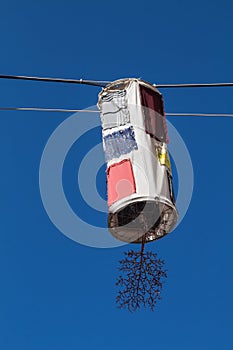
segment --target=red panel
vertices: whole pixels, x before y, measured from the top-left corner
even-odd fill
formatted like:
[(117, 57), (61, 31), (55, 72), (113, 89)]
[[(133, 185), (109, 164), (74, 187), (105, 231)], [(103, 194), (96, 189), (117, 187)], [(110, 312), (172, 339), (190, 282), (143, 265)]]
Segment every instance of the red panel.
[(136, 192), (135, 182), (132, 167), (130, 160), (126, 159), (118, 163), (116, 163), (109, 167), (107, 171), (108, 194), (108, 204), (109, 206), (118, 200), (119, 200), (128, 196)]
[(142, 85), (140, 85), (141, 99), (141, 104), (146, 107), (150, 108), (150, 109), (155, 111), (159, 113), (159, 114), (163, 116), (164, 114), (163, 100), (161, 95), (153, 90), (149, 88)]
[(167, 130), (166, 120), (164, 111), (163, 100), (162, 95), (147, 87), (140, 85), (141, 99), (141, 105), (147, 107), (144, 109), (145, 119), (145, 124), (146, 132), (160, 141), (168, 143), (168, 139)]

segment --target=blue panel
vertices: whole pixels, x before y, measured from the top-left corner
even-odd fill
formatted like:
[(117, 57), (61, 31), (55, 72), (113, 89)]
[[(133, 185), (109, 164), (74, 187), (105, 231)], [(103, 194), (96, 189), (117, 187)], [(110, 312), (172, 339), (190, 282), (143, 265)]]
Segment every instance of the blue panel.
[(129, 127), (129, 128), (122, 130), (120, 130), (104, 136), (105, 154), (106, 161), (110, 161), (111, 159), (120, 157), (121, 155), (129, 153), (133, 150), (137, 150), (138, 148), (135, 138), (133, 127)]

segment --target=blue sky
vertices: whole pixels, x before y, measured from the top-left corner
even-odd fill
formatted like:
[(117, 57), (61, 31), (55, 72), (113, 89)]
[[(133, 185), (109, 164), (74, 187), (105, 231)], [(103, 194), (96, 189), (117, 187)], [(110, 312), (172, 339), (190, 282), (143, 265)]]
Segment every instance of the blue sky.
[[(70, 114), (27, 112), (1, 112), (1, 161), (0, 308), (0, 348), (6, 350), (22, 349), (45, 350), (101, 349), (106, 350), (154, 348), (162, 350), (179, 349), (201, 350), (232, 349), (232, 292), (232, 242), (232, 134), (233, 126), (231, 118), (168, 118), (181, 134), (191, 155), (195, 177), (193, 198), (185, 219), (173, 233), (148, 247), (167, 261), (168, 277), (163, 292), (163, 300), (159, 302), (156, 311), (142, 310), (134, 314), (116, 309), (114, 301), (116, 293), (115, 281), (118, 263), (127, 247), (108, 249), (97, 249), (84, 246), (72, 241), (58, 231), (48, 218), (41, 201), (38, 180), (41, 155), (49, 136)], [(232, 82), (232, 34), (233, 6), (231, 0), (215, 1), (148, 1), (144, 3), (130, 1), (102, 2), (53, 1), (8, 1), (1, 2), (0, 21), (0, 73), (105, 80), (112, 80), (124, 77), (140, 77), (153, 83)], [(95, 87), (0, 80), (0, 106), (35, 106), (65, 108), (85, 108), (96, 104), (99, 90)], [(192, 89), (163, 90), (166, 112), (181, 112), (233, 113), (232, 88)], [(77, 144), (69, 154), (64, 169), (64, 187), (69, 201), (77, 212), (79, 194), (75, 180), (80, 153)], [(98, 128), (88, 139), (82, 140), (81, 149), (89, 151), (91, 144), (99, 143), (100, 133)], [(104, 195), (105, 176), (103, 171), (98, 174), (97, 183), (100, 193)], [(88, 221), (89, 211), (81, 213)], [(97, 212), (91, 219), (100, 220)]]

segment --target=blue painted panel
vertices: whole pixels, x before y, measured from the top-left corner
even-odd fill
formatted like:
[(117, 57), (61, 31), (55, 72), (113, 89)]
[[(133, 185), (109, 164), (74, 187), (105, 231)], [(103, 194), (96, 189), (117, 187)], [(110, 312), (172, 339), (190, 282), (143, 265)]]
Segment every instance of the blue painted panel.
[(106, 161), (110, 161), (111, 159), (120, 157), (121, 155), (130, 153), (133, 150), (137, 150), (138, 148), (135, 138), (133, 127), (129, 127), (129, 128), (117, 131), (107, 135), (103, 137), (105, 149), (105, 155)]

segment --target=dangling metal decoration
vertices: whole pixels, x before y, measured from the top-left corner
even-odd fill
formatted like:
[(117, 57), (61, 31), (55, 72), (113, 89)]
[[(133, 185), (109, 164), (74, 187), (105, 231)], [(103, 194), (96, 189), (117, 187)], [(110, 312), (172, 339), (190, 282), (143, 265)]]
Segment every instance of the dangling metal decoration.
[(153, 85), (138, 79), (121, 79), (107, 85), (99, 95), (98, 105), (100, 109), (102, 126), (103, 144), (107, 166), (108, 218), (108, 227), (113, 236), (122, 241), (132, 243), (141, 243), (141, 249), (138, 253), (130, 249), (126, 254), (126, 258), (120, 261), (120, 275), (116, 283), (119, 288), (119, 292), (116, 301), (120, 308), (126, 308), (130, 311), (134, 311), (143, 306), (149, 306), (152, 311), (158, 299), (161, 299), (161, 290), (164, 278), (167, 277), (167, 271), (163, 269), (164, 261), (160, 259), (153, 252), (145, 252), (145, 243), (156, 240), (164, 236), (173, 229), (177, 221), (178, 216), (174, 197), (171, 166), (167, 147), (168, 139), (166, 121), (162, 95)]

